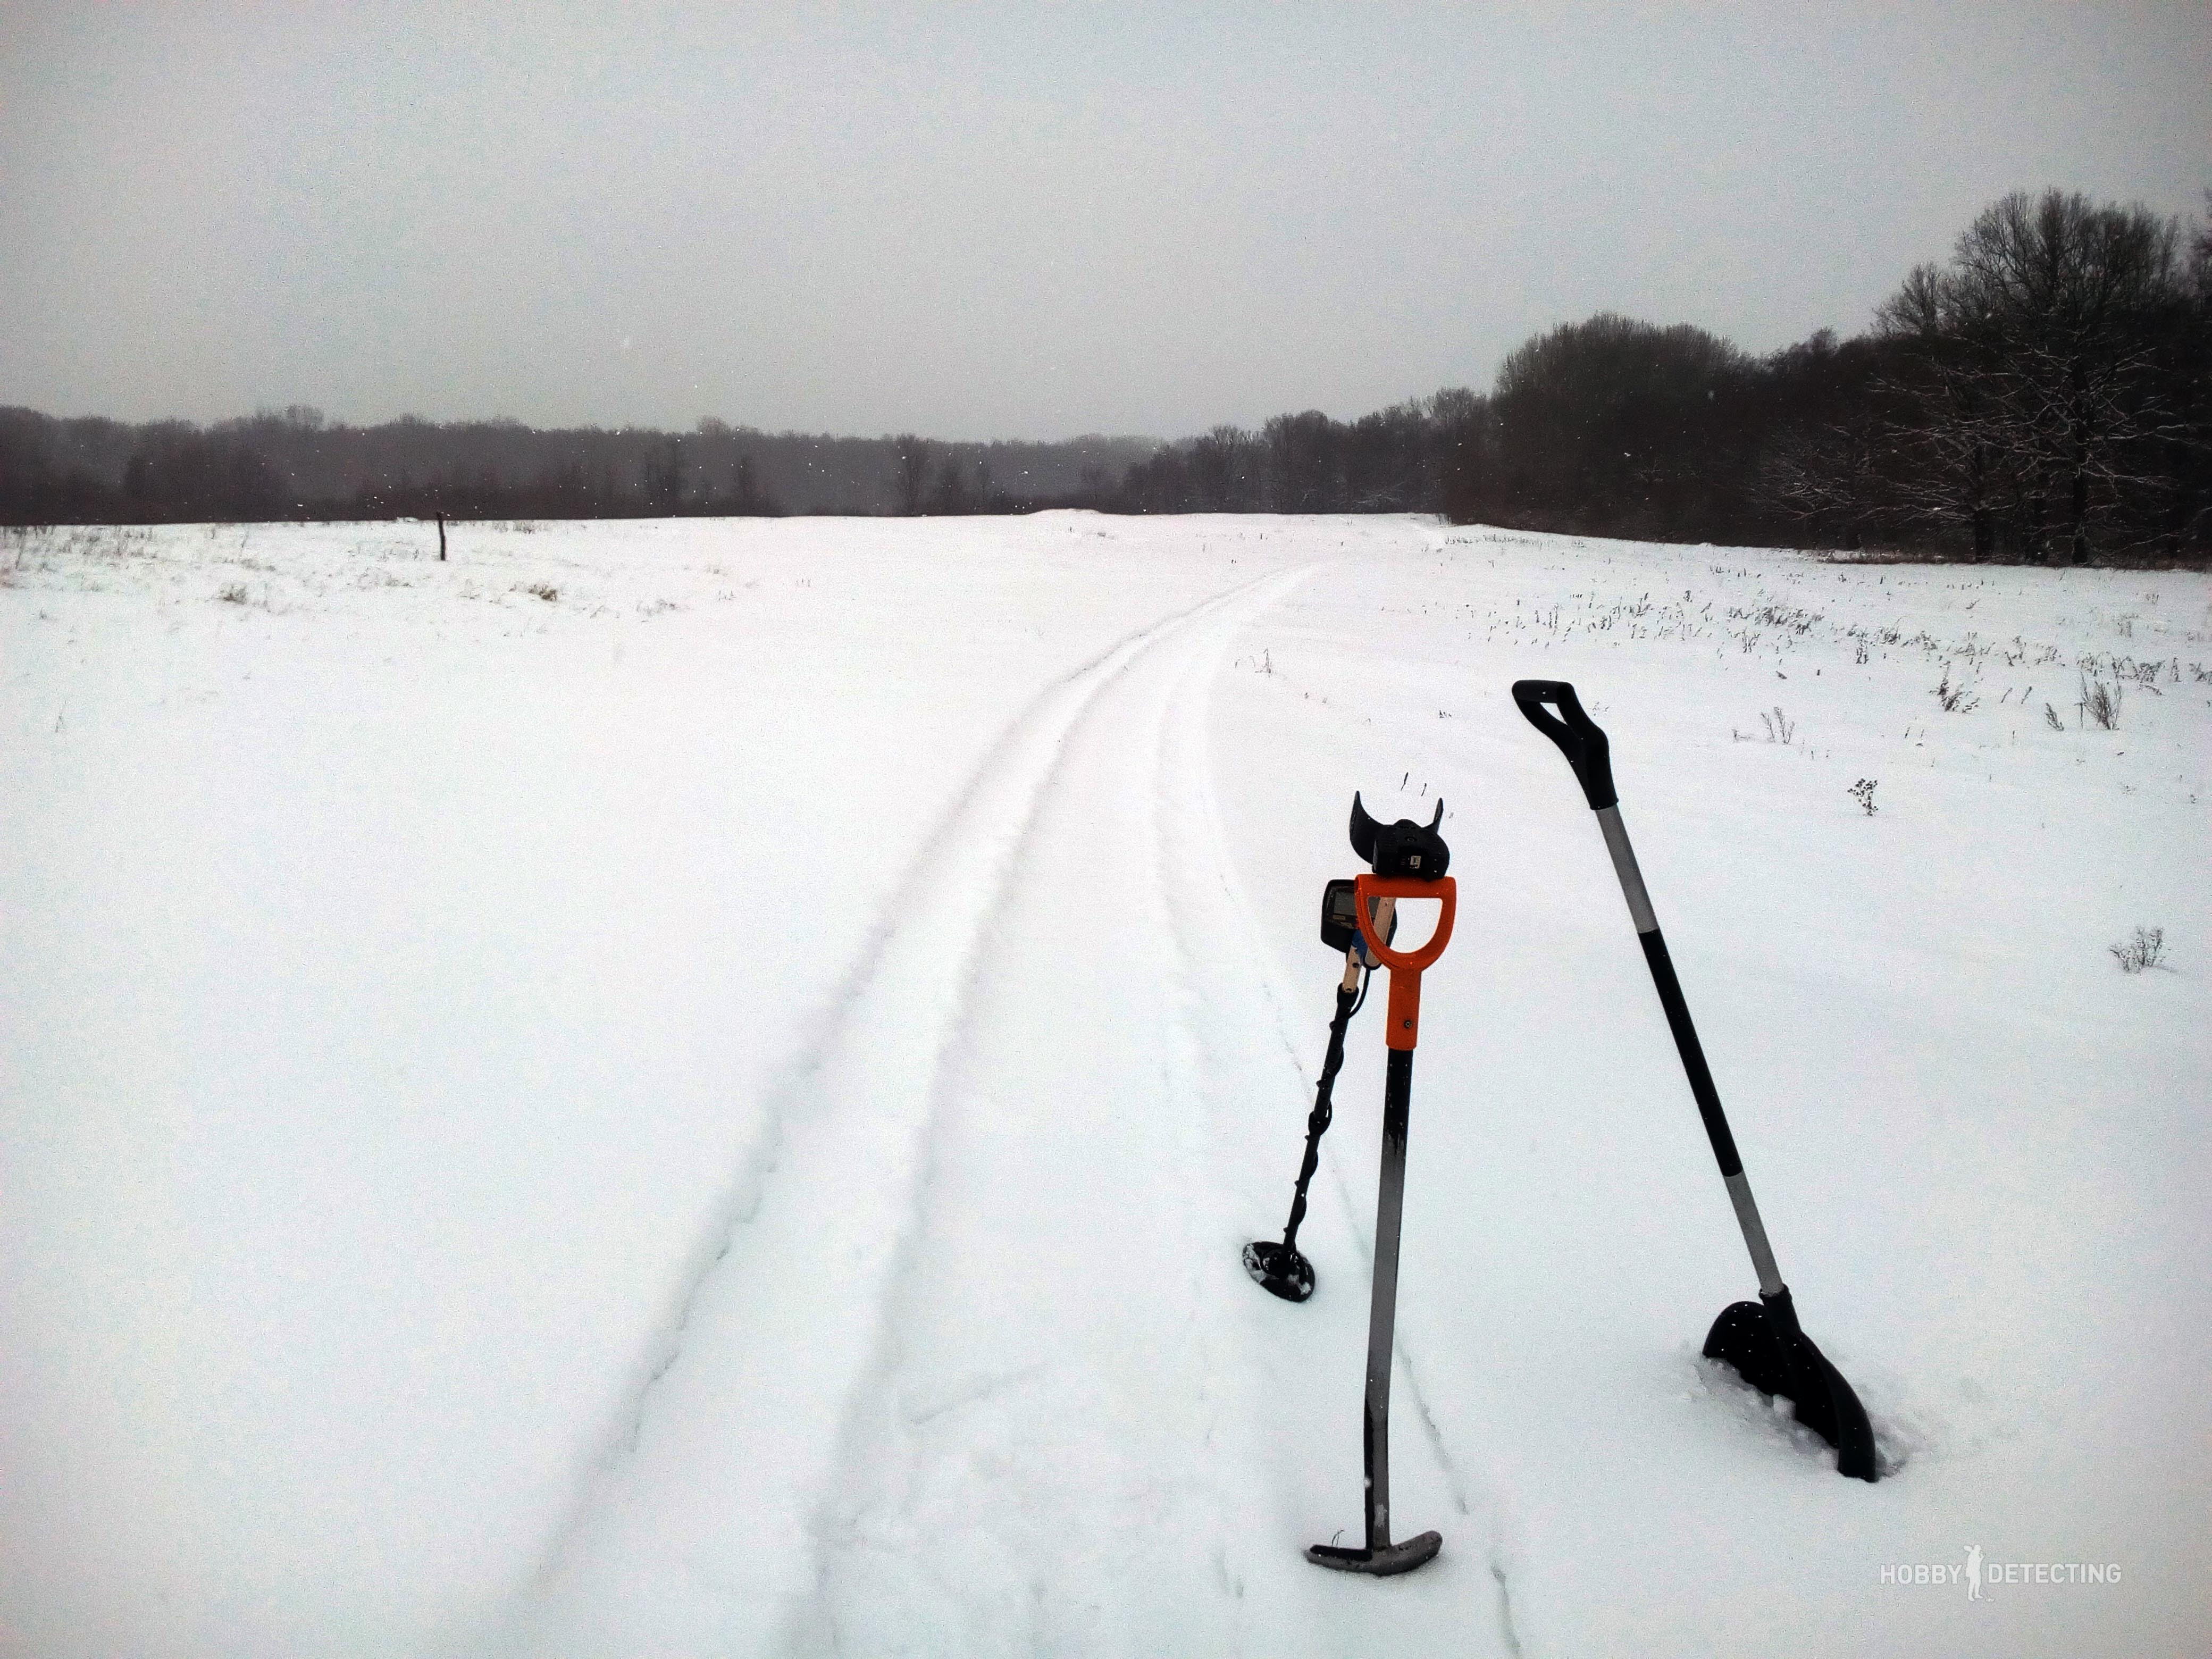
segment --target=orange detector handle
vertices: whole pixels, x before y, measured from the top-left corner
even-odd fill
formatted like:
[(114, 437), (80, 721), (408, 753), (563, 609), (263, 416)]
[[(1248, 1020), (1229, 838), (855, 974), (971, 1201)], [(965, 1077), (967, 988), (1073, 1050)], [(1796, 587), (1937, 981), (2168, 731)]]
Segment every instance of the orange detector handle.
[[(1431, 882), (1407, 878), (1387, 878), (1370, 873), (1359, 874), (1355, 880), (1356, 915), (1363, 942), (1370, 955), (1390, 970), (1386, 1045), (1392, 1050), (1412, 1051), (1417, 1045), (1421, 973), (1440, 957), (1451, 936), (1455, 913), (1455, 881), (1448, 876)], [(1442, 908), (1432, 936), (1419, 949), (1403, 952), (1394, 951), (1374, 933), (1370, 911), (1372, 902), (1386, 897), (1395, 900), (1438, 899)]]

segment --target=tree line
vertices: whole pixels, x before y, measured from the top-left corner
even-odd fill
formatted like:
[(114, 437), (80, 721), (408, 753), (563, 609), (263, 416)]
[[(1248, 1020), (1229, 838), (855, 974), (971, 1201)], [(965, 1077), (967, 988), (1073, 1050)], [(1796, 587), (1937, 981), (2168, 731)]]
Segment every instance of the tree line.
[[(298, 406), (204, 427), (177, 421), (134, 424), (100, 418), (58, 419), (22, 408), (0, 408), (0, 522), (185, 522), (446, 516), (467, 519), (660, 517), (1032, 510), (1039, 506), (1107, 505), (1128, 463), (1157, 447), (1150, 440), (1085, 437), (1060, 442), (925, 443), (913, 436), (862, 438), (753, 431), (710, 418), (680, 434), (646, 428), (537, 429), (510, 420), (439, 423), (410, 417), (369, 427), (333, 423), (315, 410)], [(905, 480), (917, 456), (923, 477), (918, 491)]]
[(1861, 337), (1839, 340), (1832, 331), (1759, 357), (1701, 329), (1603, 314), (1534, 337), (1506, 357), (1489, 392), (1453, 388), (1346, 422), (1311, 410), (1164, 443), (1091, 437), (1057, 444), (949, 444), (908, 434), (874, 440), (767, 434), (708, 419), (690, 432), (531, 429), (512, 422), (346, 427), (301, 408), (210, 427), (56, 420), (24, 410), (0, 410), (0, 522), (398, 516), (584, 517), (800, 513), (975, 514), (1078, 505), (1126, 513), (1441, 513), (1457, 521), (1649, 539), (1908, 549), (1960, 558), (2057, 562), (2212, 556), (2212, 229), (2052, 190), (1995, 202), (1960, 234), (1949, 260), (1911, 270)]
[(2060, 562), (2212, 555), (2212, 230), (2056, 191), (1996, 202), (1960, 235), (1949, 263), (1916, 268), (1860, 337), (1840, 341), (1830, 331), (1760, 358), (1692, 325), (1660, 326), (1607, 313), (1534, 337), (1508, 356), (1488, 394), (1454, 389), (1344, 423), (1316, 412), (1274, 417), (1255, 432), (1227, 426), (1168, 447), (1129, 470), (1122, 503), (1129, 511), (1440, 512), (1460, 522), (1651, 539), (1911, 549), (1960, 558)]

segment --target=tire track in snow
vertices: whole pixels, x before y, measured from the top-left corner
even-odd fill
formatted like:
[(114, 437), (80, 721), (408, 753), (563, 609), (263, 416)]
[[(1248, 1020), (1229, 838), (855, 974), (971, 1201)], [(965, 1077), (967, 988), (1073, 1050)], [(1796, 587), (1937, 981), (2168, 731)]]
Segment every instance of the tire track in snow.
[[(1168, 738), (1239, 627), (1297, 579), (1292, 572), (1177, 635), (1084, 713), (1001, 895), (1000, 953), (977, 961), (971, 1027), (948, 1055), (919, 1218), (885, 1315), (878, 1366), (848, 1425), (838, 1486), (820, 1522), (826, 1546), (817, 1605), (791, 1636), (794, 1651), (1231, 1651), (1243, 1581), (1229, 1554), (1213, 1449), (1224, 1414), (1213, 1377), (1233, 1375), (1212, 1329), (1218, 1263), (1189, 1173), (1207, 1163), (1178, 1048), (1188, 1001), (1160, 975), (1171, 922), (1158, 880), (1160, 788)], [(1147, 716), (1150, 742), (1131, 744), (1122, 734)]]
[[(639, 1372), (517, 1623), (522, 1650), (632, 1651), (641, 1643), (767, 1648), (787, 1624), (812, 1578), (807, 1525), (830, 1468), (855, 1380), (865, 1376), (881, 1321), (877, 1310), (908, 1229), (918, 1170), (926, 1168), (939, 1069), (965, 1021), (975, 963), (1006, 880), (1085, 713), (1141, 658), (1256, 592), (1296, 575), (1271, 572), (1131, 634), (1039, 695), (1006, 729), (924, 845), (805, 1047), (771, 1095), (763, 1129), (678, 1289), (658, 1350)], [(780, 1275), (813, 1278), (819, 1300)], [(633, 1590), (658, 1586), (649, 1607)]]

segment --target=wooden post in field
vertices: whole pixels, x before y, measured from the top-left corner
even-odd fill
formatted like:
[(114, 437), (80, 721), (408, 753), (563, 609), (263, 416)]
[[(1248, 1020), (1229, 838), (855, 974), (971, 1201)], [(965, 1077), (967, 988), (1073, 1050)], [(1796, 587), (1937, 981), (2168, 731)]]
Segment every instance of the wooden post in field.
[(439, 539), (439, 559), (441, 562), (447, 561), (447, 543), (444, 515), (441, 513), (436, 515)]

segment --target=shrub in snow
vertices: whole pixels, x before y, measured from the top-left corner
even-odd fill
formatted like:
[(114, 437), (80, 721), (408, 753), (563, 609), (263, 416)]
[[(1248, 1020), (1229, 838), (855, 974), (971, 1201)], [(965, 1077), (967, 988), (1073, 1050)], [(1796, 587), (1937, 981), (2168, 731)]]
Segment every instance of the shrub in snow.
[(2124, 944), (2107, 947), (2124, 972), (2133, 974), (2164, 965), (2165, 951), (2162, 929), (2137, 927), (2131, 939)]
[(1972, 695), (1970, 687), (1963, 681), (1954, 687), (1949, 678), (1949, 665), (1947, 665), (1938, 687), (1933, 690), (1941, 707), (1947, 712), (1969, 712), (1978, 705), (1978, 699)]
[(2086, 714), (2105, 730), (2117, 730), (2123, 696), (2121, 685), (2118, 674), (2108, 684), (2102, 678), (2085, 672), (2082, 676), (2081, 705)]

